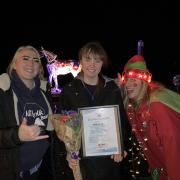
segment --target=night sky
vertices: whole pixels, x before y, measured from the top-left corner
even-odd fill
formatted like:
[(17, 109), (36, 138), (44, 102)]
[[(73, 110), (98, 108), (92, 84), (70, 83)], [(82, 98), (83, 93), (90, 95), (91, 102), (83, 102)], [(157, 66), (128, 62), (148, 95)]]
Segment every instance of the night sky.
[(153, 79), (161, 82), (170, 87), (173, 87), (172, 79), (175, 75), (180, 74), (180, 63), (177, 57), (178, 52), (176, 47), (177, 41), (177, 16), (175, 7), (166, 0), (158, 3), (154, 1), (120, 1), (106, 1), (98, 0), (84, 1), (77, 3), (78, 1), (66, 1), (55, 2), (52, 1), (39, 3), (31, 1), (23, 1), (21, 5), (16, 3), (16, 7), (11, 3), (11, 10), (7, 4), (4, 8), (6, 10), (0, 15), (1, 25), (1, 32), (0, 36), (1, 42), (1, 47), (0, 60), (5, 64), (0, 69), (0, 73), (5, 72), (7, 66), (11, 60), (16, 50), (19, 46), (28, 44), (32, 45), (38, 49), (42, 46), (46, 49), (51, 51), (58, 55), (58, 59), (77, 59), (78, 49), (87, 42), (95, 40), (100, 41), (108, 53), (111, 63), (108, 70), (104, 73), (111, 77), (116, 77), (117, 72), (122, 72), (124, 64), (137, 52), (137, 43), (140, 39), (144, 41), (144, 55), (149, 69), (153, 75)]

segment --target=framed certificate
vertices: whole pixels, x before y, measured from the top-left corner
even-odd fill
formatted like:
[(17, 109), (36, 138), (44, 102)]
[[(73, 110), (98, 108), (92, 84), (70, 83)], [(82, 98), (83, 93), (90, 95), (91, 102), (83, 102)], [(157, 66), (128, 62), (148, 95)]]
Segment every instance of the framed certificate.
[(122, 138), (121, 125), (120, 114), (118, 105), (110, 105), (106, 106), (98, 106), (92, 107), (78, 108), (79, 112), (82, 116), (83, 121), (82, 122), (82, 143), (83, 155), (84, 157), (97, 156), (103, 156), (115, 154), (122, 154), (123, 152)]

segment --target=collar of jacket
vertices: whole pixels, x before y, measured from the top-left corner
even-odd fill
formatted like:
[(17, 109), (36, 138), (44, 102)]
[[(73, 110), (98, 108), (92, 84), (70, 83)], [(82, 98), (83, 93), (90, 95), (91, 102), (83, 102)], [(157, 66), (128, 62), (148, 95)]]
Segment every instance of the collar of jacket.
[[(111, 82), (109, 81), (114, 81), (114, 79), (110, 78), (106, 77), (108, 76), (102, 75), (102, 77), (105, 81), (104, 87), (106, 87), (106, 83)], [(82, 80), (80, 81), (84, 81), (83, 78), (83, 74), (82, 76), (81, 74), (76, 77), (76, 78)]]
[[(9, 90), (11, 81), (10, 82), (10, 78), (9, 75), (6, 73), (4, 73), (0, 75), (0, 89), (5, 90), (3, 91)], [(41, 80), (40, 83), (40, 88), (45, 91), (46, 91), (46, 89), (47, 81)]]

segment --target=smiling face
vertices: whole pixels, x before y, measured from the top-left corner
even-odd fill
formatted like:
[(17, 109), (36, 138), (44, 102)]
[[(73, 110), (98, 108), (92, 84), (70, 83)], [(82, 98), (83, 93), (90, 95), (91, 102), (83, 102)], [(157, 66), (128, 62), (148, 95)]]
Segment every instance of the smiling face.
[(13, 69), (17, 70), (16, 71), (16, 72), (20, 78), (26, 85), (28, 87), (29, 87), (33, 84), (34, 80), (35, 77), (39, 74), (40, 68), (41, 63), (37, 53), (35, 52), (31, 49), (23, 49), (17, 53), (15, 57), (15, 60), (13, 65)]
[(139, 79), (135, 78), (127, 78), (125, 82), (125, 90), (126, 88), (128, 98), (133, 100), (137, 100), (139, 97), (142, 91), (143, 87), (143, 81)]
[(81, 73), (84, 82), (90, 85), (97, 85), (99, 82), (99, 76), (101, 72), (102, 66), (103, 68), (107, 67), (108, 63), (108, 58), (107, 54), (105, 50), (99, 42), (90, 42), (86, 44), (80, 49), (80, 50), (78, 54), (81, 65), (82, 70)]
[(81, 60), (82, 72), (83, 70), (84, 76), (84, 81), (93, 85), (96, 85), (98, 80), (98, 74), (100, 73), (103, 63), (103, 62), (100, 57), (100, 56), (97, 55), (92, 53), (91, 53), (84, 55)]

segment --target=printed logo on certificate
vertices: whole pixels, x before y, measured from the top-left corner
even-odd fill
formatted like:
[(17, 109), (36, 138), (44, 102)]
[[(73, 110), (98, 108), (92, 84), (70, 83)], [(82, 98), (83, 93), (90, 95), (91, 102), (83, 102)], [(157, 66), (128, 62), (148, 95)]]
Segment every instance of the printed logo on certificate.
[(79, 112), (82, 116), (83, 118), (82, 127), (82, 137), (83, 155), (84, 157), (97, 156), (103, 156), (115, 154), (122, 154), (123, 150), (122, 141), (121, 122), (120, 118), (119, 107), (118, 105), (109, 105), (107, 106), (99, 106), (91, 107), (79, 108)]

